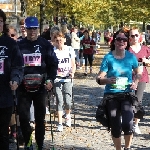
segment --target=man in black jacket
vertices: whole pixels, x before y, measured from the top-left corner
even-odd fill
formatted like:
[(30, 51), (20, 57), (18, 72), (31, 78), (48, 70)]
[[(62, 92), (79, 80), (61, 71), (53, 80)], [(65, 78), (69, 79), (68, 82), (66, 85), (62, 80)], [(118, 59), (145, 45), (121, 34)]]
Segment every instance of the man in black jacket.
[(34, 107), (35, 119), (35, 137), (37, 146), (37, 150), (42, 150), (44, 141), (45, 129), (44, 121), (45, 119), (45, 113), (46, 109), (45, 100), (46, 90), (51, 90), (53, 84), (52, 84), (55, 79), (57, 72), (58, 64), (58, 60), (54, 52), (53, 47), (48, 41), (43, 38), (38, 36), (38, 19), (35, 17), (27, 17), (25, 20), (25, 26), (27, 33), (27, 37), (22, 40), (18, 43), (20, 50), (23, 55), (24, 61), (24, 78), (19, 88), (19, 94), (18, 99), (20, 124), (24, 138), (25, 142), (25, 150), (33, 150), (32, 139), (32, 130), (29, 123), (30, 119), (30, 106), (33, 100)]
[(9, 150), (9, 124), (13, 110), (14, 101), (13, 100), (12, 90), (16, 90), (19, 84), (21, 83), (23, 75), (23, 61), (22, 56), (20, 52), (19, 48), (16, 42), (11, 38), (7, 35), (8, 31), (8, 30), (5, 23), (6, 19), (6, 16), (4, 12), (0, 9), (0, 150)]

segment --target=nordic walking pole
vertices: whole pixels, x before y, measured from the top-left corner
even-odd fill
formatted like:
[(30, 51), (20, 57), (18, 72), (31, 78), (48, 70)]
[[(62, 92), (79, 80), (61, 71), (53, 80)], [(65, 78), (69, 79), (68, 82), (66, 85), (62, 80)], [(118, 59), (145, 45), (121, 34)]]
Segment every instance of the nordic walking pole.
[(19, 150), (19, 141), (18, 130), (17, 121), (18, 123), (17, 118), (17, 104), (16, 91), (12, 91), (14, 102), (14, 111), (15, 115), (16, 127), (16, 136), (17, 144), (16, 142), (17, 148), (17, 150)]
[(50, 98), (50, 91), (48, 91), (48, 101), (49, 107), (50, 117), (50, 127), (52, 139), (52, 146), (53, 146), (51, 150), (55, 150), (54, 145), (54, 137), (53, 132), (52, 121), (51, 117), (52, 118), (51, 114), (51, 110), (50, 109), (51, 109)]
[(71, 78), (72, 88), (72, 100), (74, 112), (74, 130), (75, 128), (75, 113), (74, 100), (73, 87), (73, 78)]

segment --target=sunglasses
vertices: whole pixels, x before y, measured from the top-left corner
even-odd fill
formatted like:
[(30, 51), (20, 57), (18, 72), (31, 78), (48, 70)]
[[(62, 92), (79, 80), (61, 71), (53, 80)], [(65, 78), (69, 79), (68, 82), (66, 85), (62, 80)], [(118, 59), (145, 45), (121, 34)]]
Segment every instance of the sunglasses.
[(38, 28), (36, 27), (30, 27), (25, 29), (29, 30), (36, 30)]
[(140, 35), (136, 34), (135, 35), (131, 35), (132, 38), (138, 37)]
[(117, 37), (116, 40), (119, 41), (127, 42), (128, 40), (128, 38), (125, 38)]
[(10, 34), (10, 37), (15, 37), (15, 34)]

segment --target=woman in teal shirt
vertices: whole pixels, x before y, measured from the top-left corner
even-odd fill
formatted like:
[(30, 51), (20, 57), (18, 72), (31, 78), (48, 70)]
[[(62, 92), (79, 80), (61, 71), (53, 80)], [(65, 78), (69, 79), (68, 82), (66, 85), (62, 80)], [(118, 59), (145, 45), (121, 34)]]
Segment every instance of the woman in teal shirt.
[[(112, 98), (108, 101), (106, 105), (109, 118), (109, 122), (111, 127), (111, 131), (112, 137), (116, 150), (121, 150), (121, 131), (124, 131), (125, 146), (124, 150), (130, 150), (130, 146), (132, 141), (133, 133), (133, 117), (134, 119), (132, 104), (130, 100), (125, 98), (121, 95), (118, 99), (114, 97), (118, 94), (122, 94), (122, 95), (127, 92), (131, 92), (131, 91), (136, 89), (141, 75), (139, 72), (138, 66), (138, 62), (136, 58), (133, 54), (128, 51), (125, 50), (127, 46), (127, 43), (128, 39), (123, 32), (124, 31), (120, 31), (116, 33), (116, 36), (114, 44), (115, 44), (115, 49), (107, 54), (105, 56), (103, 60), (100, 68), (100, 72), (98, 74), (97, 79), (96, 79), (99, 84), (104, 85), (105, 85), (104, 97), (110, 95), (111, 95)], [(132, 69), (136, 73), (136, 77), (134, 81), (132, 81)], [(122, 117), (122, 122), (121, 124), (120, 118), (120, 114)]]

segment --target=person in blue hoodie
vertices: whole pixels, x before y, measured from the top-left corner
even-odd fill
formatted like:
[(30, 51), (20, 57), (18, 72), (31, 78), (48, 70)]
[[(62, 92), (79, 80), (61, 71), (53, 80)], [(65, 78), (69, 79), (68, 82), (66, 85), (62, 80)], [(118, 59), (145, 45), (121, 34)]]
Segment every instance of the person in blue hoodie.
[(30, 119), (30, 107), (33, 100), (35, 119), (35, 137), (37, 146), (37, 150), (41, 150), (43, 149), (45, 130), (45, 120), (46, 106), (45, 101), (46, 95), (47, 90), (51, 90), (53, 86), (53, 81), (55, 80), (57, 72), (58, 66), (58, 60), (55, 53), (54, 54), (53, 46), (45, 39), (39, 36), (38, 35), (38, 26), (39, 28), (38, 19), (35, 17), (27, 17), (25, 20), (25, 26), (27, 34), (27, 37), (20, 41), (18, 43), (20, 50), (23, 55), (24, 61), (24, 76), (23, 81), (19, 87), (18, 102), (19, 110), (19, 114), (20, 124), (22, 132), (25, 142), (25, 150), (33, 150), (32, 139), (32, 129), (29, 123)]
[(23, 61), (22, 56), (20, 52), (19, 48), (15, 40), (8, 36), (8, 30), (5, 22), (6, 20), (6, 15), (0, 8), (0, 150), (9, 150), (9, 124), (13, 110), (14, 102), (12, 91), (15, 91), (20, 83), (21, 83), (23, 76)]

